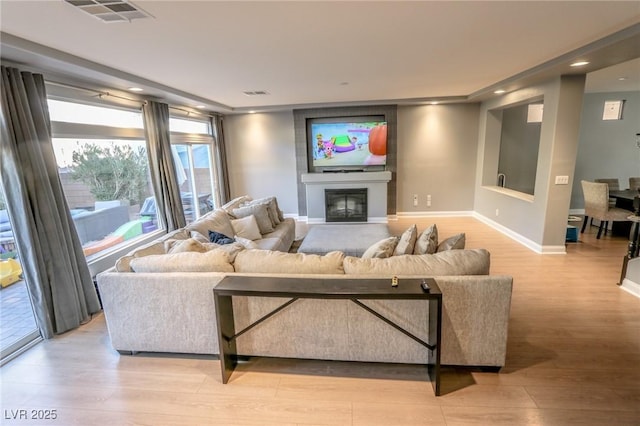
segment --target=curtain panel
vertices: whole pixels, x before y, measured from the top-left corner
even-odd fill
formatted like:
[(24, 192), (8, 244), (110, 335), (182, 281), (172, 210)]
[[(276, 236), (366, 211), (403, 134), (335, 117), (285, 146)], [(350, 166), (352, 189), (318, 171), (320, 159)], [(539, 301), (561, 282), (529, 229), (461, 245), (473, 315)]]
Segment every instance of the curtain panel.
[(215, 143), (215, 148), (216, 174), (218, 200), (215, 200), (218, 202), (217, 207), (224, 204), (230, 200), (230, 188), (228, 166), (226, 152), (226, 148), (223, 125), (223, 116), (217, 115), (211, 118), (211, 126), (213, 130), (213, 134)]
[(169, 232), (186, 226), (182, 203), (170, 141), (169, 114), (169, 108), (167, 104), (152, 101), (148, 101), (142, 108), (148, 155), (152, 184), (154, 191), (159, 221), (165, 228)]
[(1, 88), (2, 104), (0, 119), (0, 161), (1, 165), (0, 182), (4, 191), (15, 240), (38, 326), (45, 338), (70, 330), (89, 320), (92, 314), (100, 310), (100, 304), (63, 191), (59, 176), (51, 138), (51, 132), (44, 79), (41, 75), (1, 66), (2, 84)]

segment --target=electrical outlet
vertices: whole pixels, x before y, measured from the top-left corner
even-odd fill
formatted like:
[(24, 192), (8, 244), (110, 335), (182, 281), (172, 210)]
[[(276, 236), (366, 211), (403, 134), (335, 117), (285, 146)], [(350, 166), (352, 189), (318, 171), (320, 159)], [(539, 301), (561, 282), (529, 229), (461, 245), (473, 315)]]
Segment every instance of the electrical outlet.
[(555, 184), (558, 185), (568, 185), (569, 181), (569, 176), (556, 176), (555, 179)]
[(427, 197), (427, 207), (431, 207), (431, 203), (432, 199), (430, 194), (428, 194)]
[(418, 195), (416, 194), (414, 194), (413, 199), (413, 204), (414, 206), (418, 206)]

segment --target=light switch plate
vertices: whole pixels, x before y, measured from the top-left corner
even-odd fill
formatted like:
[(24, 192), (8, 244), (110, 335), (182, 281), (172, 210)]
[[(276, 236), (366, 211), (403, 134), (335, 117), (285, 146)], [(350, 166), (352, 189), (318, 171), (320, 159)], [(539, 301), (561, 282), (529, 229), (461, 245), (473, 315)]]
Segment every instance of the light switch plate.
[(567, 185), (569, 182), (569, 177), (567, 176), (556, 176), (555, 179), (555, 184), (558, 185)]

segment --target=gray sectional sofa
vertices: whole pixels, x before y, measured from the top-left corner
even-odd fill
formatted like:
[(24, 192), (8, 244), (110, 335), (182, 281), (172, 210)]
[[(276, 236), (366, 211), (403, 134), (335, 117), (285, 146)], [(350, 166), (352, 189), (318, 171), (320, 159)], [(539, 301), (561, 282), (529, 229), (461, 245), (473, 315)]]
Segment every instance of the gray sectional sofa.
[[(203, 224), (195, 224), (190, 230), (179, 230), (148, 246), (139, 249), (120, 260), (116, 267), (97, 275), (97, 279), (112, 346), (121, 353), (154, 352), (201, 354), (219, 354), (213, 289), (226, 275), (316, 277), (331, 279), (382, 277), (416, 278), (434, 277), (443, 293), (442, 343), (441, 362), (446, 365), (501, 367), (505, 362), (512, 283), (512, 277), (489, 275), (490, 255), (485, 249), (452, 250), (434, 254), (394, 256), (386, 259), (361, 259), (336, 252), (320, 255), (241, 247), (238, 243), (220, 247), (194, 242), (193, 231)], [(244, 355), (289, 357), (334, 360), (411, 363), (427, 363), (427, 353), (423, 347), (347, 300), (300, 300), (237, 339), (238, 353)], [(428, 305), (423, 301), (378, 300), (365, 302), (425, 340), (428, 333)], [(237, 331), (284, 301), (271, 298), (234, 297), (233, 301)], [(275, 247), (284, 248), (282, 241), (291, 238), (289, 225), (284, 224)], [(166, 247), (190, 247), (191, 250), (166, 253)], [(282, 339), (282, 330), (286, 330), (287, 339)]]

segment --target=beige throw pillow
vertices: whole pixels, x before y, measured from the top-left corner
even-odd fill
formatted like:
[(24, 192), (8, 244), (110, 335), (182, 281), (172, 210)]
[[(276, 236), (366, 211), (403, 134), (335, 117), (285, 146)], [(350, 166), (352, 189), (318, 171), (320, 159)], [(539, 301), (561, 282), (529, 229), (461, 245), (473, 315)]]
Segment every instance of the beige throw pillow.
[(392, 236), (379, 241), (371, 246), (363, 253), (362, 258), (385, 258), (390, 257), (393, 255), (395, 247), (397, 246), (399, 239), (398, 237)]
[(259, 245), (250, 239), (244, 238), (238, 235), (235, 235), (234, 238), (235, 239), (237, 243), (241, 244), (244, 248), (249, 249), (258, 249)]
[[(269, 233), (274, 231), (274, 228), (270, 219), (267, 206), (264, 204), (257, 204), (253, 205), (250, 205), (234, 209), (232, 214), (237, 218), (242, 218), (247, 216), (254, 215), (259, 228), (261, 234)], [(227, 235), (234, 235), (233, 231), (231, 234), (224, 234)]]
[(265, 198), (256, 199), (245, 204), (247, 205), (262, 204), (267, 205), (268, 214), (272, 222), (274, 229), (281, 221), (279, 217), (279, 211), (276, 198), (274, 197), (263, 197)]
[(439, 244), (437, 248), (437, 252), (440, 252), (449, 250), (464, 249), (465, 247), (466, 238), (465, 233), (460, 233), (446, 239)]
[(432, 254), (436, 252), (438, 245), (438, 233), (437, 226), (434, 224), (424, 230), (417, 239), (414, 247), (413, 254)]
[(228, 213), (222, 209), (218, 209), (208, 213), (189, 225), (185, 228), (188, 232), (195, 231), (205, 236), (209, 236), (209, 231), (214, 231), (229, 236), (235, 235)]
[(232, 226), (236, 235), (249, 240), (257, 240), (262, 238), (258, 224), (254, 215), (251, 215), (238, 219), (231, 220)]
[(410, 227), (402, 234), (398, 243), (394, 250), (393, 255), (395, 256), (399, 255), (412, 254), (414, 249), (415, 244), (417, 239), (417, 226), (414, 224)]
[(339, 251), (334, 251), (322, 256), (313, 254), (295, 253), (288, 253), (276, 251), (264, 250), (244, 250), (237, 255), (234, 265), (236, 272), (245, 273), (288, 273), (311, 274), (343, 274), (344, 270), (342, 265), (344, 257), (344, 253)]

